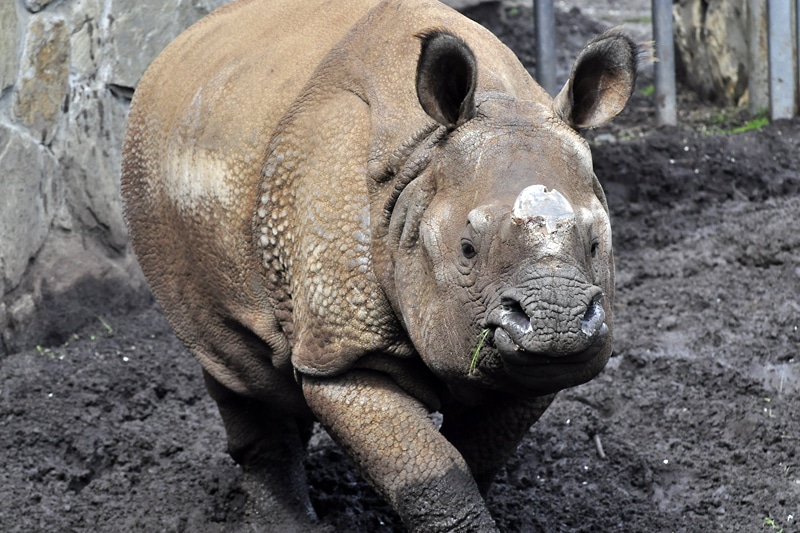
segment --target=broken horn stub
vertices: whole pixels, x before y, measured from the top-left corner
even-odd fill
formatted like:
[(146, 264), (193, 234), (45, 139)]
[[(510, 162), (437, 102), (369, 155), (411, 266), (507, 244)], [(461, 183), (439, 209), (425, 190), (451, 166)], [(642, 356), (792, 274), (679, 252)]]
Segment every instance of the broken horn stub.
[(531, 223), (544, 226), (551, 232), (558, 223), (574, 219), (574, 211), (568, 200), (556, 189), (548, 190), (544, 185), (533, 185), (524, 189), (518, 196), (513, 207), (511, 217), (513, 222), (518, 225), (522, 225)]

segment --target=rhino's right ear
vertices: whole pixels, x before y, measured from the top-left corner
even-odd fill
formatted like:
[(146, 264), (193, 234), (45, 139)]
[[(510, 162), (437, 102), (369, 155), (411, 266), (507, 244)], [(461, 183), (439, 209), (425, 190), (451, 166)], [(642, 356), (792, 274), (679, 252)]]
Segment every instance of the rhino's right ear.
[(474, 96), (477, 79), (477, 64), (473, 51), (461, 38), (443, 31), (435, 30), (417, 36), (422, 39), (421, 51), (417, 67), (416, 84), (418, 99), (425, 112), (436, 121), (452, 130), (474, 117), (476, 113)]
[(636, 78), (638, 47), (628, 36), (616, 29), (612, 29), (589, 42), (576, 59), (569, 79), (554, 101), (553, 106), (555, 113), (576, 130), (596, 127), (607, 123), (623, 110), (633, 92)]

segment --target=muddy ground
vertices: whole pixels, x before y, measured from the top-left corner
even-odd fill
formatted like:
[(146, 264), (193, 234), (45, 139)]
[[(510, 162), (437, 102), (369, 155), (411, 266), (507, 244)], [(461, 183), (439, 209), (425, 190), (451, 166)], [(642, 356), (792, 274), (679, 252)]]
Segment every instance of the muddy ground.
[[(800, 531), (800, 362), (800, 120), (780, 122), (757, 131), (723, 134), (744, 121), (740, 113), (708, 109), (682, 96), (682, 127), (656, 129), (650, 98), (638, 92), (629, 111), (612, 127), (592, 132), (596, 170), (609, 196), (617, 261), (616, 352), (603, 374), (591, 383), (564, 392), (530, 432), (488, 496), (488, 503), (503, 532), (719, 532)], [(0, 360), (0, 531), (175, 531), (209, 532), (239, 530), (245, 496), (238, 486), (240, 472), (224, 451), (224, 435), (215, 406), (204, 391), (199, 368), (174, 337), (156, 308), (103, 316), (62, 345), (37, 348)], [(322, 520), (344, 533), (401, 531), (397, 517), (361, 480), (351, 464), (324, 434), (314, 438), (308, 460), (313, 501)], [(477, 13), (530, 61), (528, 10)], [(559, 13), (560, 41), (570, 48), (604, 26), (580, 13)]]

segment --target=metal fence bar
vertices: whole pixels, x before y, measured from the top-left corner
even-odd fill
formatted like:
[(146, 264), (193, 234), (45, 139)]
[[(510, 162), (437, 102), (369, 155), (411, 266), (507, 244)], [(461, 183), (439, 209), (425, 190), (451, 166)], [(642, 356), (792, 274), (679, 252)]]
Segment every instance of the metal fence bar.
[(766, 0), (748, 0), (747, 5), (748, 11), (747, 15), (748, 49), (747, 61), (749, 65), (748, 76), (748, 107), (751, 115), (756, 116), (769, 108), (769, 100), (768, 77), (769, 63), (767, 49), (767, 15)]
[[(771, 120), (790, 118), (800, 111), (798, 99), (800, 92), (800, 0), (766, 0), (769, 111)], [(657, 125), (673, 125), (677, 123), (674, 45), (673, 38), (672, 0), (651, 0), (656, 57), (655, 72), (655, 101)], [(559, 89), (556, 78), (555, 43), (555, 20), (553, 0), (533, 0), (536, 47), (537, 80), (550, 95), (555, 95)], [(761, 31), (758, 21), (763, 13), (763, 0), (747, 0), (750, 11), (749, 30), (749, 57), (752, 62), (758, 54)], [(751, 113), (765, 104), (760, 90), (751, 82)], [(793, 24), (796, 34), (792, 31)]]
[(536, 67), (537, 81), (551, 96), (555, 96), (559, 88), (556, 77), (555, 29), (555, 20), (553, 0), (534, 0), (534, 22), (536, 49)]
[(792, 12), (791, 0), (769, 0), (767, 5), (768, 31), (769, 81), (770, 116), (771, 120), (793, 117), (795, 110), (795, 106), (794, 43), (792, 37)]
[(657, 125), (677, 125), (675, 69), (674, 52), (672, 10), (672, 0), (652, 0), (653, 24), (653, 34), (655, 42), (656, 57), (657, 61), (655, 65), (655, 101)]

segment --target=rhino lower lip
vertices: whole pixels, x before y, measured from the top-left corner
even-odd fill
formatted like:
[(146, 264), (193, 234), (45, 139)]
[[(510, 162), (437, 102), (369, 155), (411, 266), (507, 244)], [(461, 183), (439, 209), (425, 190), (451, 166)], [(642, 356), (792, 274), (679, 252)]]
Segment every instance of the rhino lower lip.
[(518, 367), (575, 364), (585, 363), (595, 358), (603, 349), (607, 335), (608, 327), (603, 323), (596, 339), (586, 350), (570, 355), (550, 355), (543, 353), (530, 352), (516, 344), (509, 333), (501, 327), (496, 328), (494, 334), (494, 345), (500, 353), (505, 363)]

